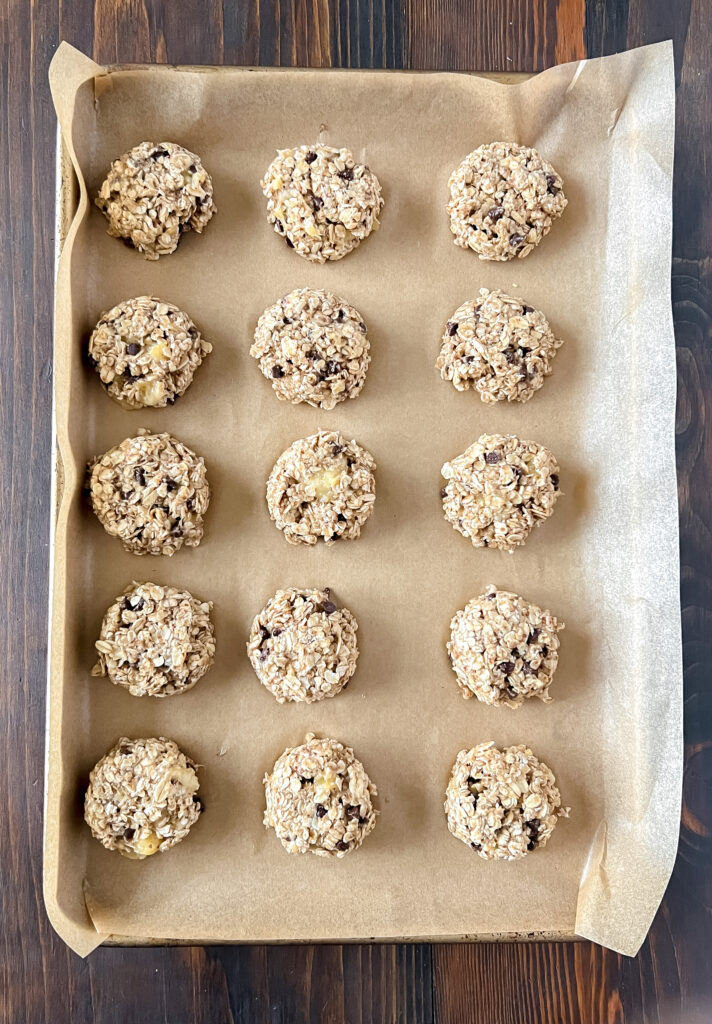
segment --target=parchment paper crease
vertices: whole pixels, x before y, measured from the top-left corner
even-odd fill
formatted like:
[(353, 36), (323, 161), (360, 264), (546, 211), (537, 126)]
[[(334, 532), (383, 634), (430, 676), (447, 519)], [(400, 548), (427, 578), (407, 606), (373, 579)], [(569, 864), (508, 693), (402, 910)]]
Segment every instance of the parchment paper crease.
[[(675, 363), (669, 292), (674, 101), (672, 47), (668, 42), (599, 60), (561, 66), (513, 86), (467, 75), (155, 67), (106, 71), (63, 43), (49, 73), (61, 128), (79, 179), (81, 200), (60, 260), (57, 288), (55, 358), (56, 427), (64, 481), (55, 533), (45, 872), (46, 902), (55, 927), (72, 947), (85, 954), (106, 935), (223, 941), (352, 940), (579, 934), (631, 955), (639, 948), (664, 891), (677, 845), (682, 767), (679, 581), (674, 443)], [(137, 559), (104, 533), (81, 496), (83, 465), (142, 426), (172, 432), (205, 456), (214, 495), (203, 545), (168, 559)], [(169, 735), (200, 762), (206, 812), (188, 841), (166, 856), (135, 864), (102, 850), (81, 820), (81, 797), (89, 768), (122, 735)], [(90, 674), (102, 611), (131, 578), (173, 583), (214, 601), (218, 648), (216, 666), (193, 691), (166, 701), (139, 700)], [(363, 395), (329, 413), (280, 404), (247, 353), (260, 311), (290, 288), (305, 285), (330, 288), (358, 307), (368, 324), (374, 358)], [(485, 863), (448, 834), (441, 805), (448, 774), (458, 749), (490, 738), (501, 744), (525, 742), (553, 768), (573, 816), (559, 825), (549, 847), (519, 863)], [(266, 224), (259, 180), (276, 150), (316, 139), (349, 147), (378, 173), (386, 200), (381, 230), (342, 262), (321, 267), (303, 263)], [(444, 209), (448, 174), (470, 149), (497, 138), (535, 145), (563, 174), (570, 207), (537, 252), (522, 262), (487, 264), (453, 246)], [(337, 863), (288, 856), (262, 825), (263, 772), (310, 729), (351, 743), (380, 789), (378, 829), (359, 852)], [(521, 592), (566, 620), (553, 703), (508, 711), (461, 700), (444, 649), (451, 615), (489, 582)], [(439, 467), (485, 431), (515, 432), (550, 446), (560, 460), (563, 495), (553, 517), (514, 555), (472, 548), (442, 519)], [(543, 309), (565, 344), (542, 391), (527, 406), (489, 407), (441, 382), (433, 367), (444, 322), (479, 286), (500, 287)], [(344, 695), (314, 706), (278, 706), (255, 680), (244, 651), (250, 620), (275, 588), (328, 585), (359, 619), (362, 654), (356, 675)], [(111, 403), (81, 356), (88, 334), (103, 309), (141, 293), (154, 293), (185, 308), (215, 347), (186, 396), (168, 410), (131, 413)], [(203, 236), (186, 235), (177, 253), (152, 264), (105, 234), (105, 221), (88, 205), (112, 159), (143, 139), (178, 141), (200, 154), (213, 177), (219, 212)], [(359, 542), (309, 550), (289, 547), (267, 517), (263, 486), (274, 460), (292, 440), (331, 425), (369, 447), (378, 462), (376, 511)]]

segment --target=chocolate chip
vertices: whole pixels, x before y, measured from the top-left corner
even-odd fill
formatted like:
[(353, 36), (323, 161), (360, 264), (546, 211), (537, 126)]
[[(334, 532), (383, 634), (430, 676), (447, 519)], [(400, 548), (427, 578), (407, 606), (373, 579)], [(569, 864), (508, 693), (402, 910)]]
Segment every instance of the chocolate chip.
[(497, 665), (497, 670), (501, 672), (506, 676), (507, 676), (513, 672), (515, 667), (514, 663), (510, 661), (502, 662)]
[(360, 818), (360, 806), (355, 805), (351, 805), (346, 808), (346, 817), (350, 819), (356, 818)]
[(459, 324), (456, 322), (448, 322), (446, 329), (448, 336), (453, 336), (457, 332)]
[(164, 478), (164, 482), (166, 485), (166, 490), (169, 492), (174, 492), (177, 488), (178, 485), (172, 480), (168, 478)]
[(272, 635), (276, 637), (282, 634), (282, 630), (278, 628), (274, 629)]
[(504, 354), (506, 359), (506, 362), (511, 365), (515, 359), (515, 353), (514, 348), (510, 347), (505, 350)]
[(559, 486), (559, 474), (551, 474), (550, 477), (551, 482), (555, 490), (558, 490)]
[(501, 453), (496, 451), (495, 451), (485, 453), (485, 462), (489, 464), (498, 464), (501, 460)]
[(511, 247), (516, 248), (524, 241), (524, 237), (519, 234), (513, 234), (509, 236), (509, 242)]
[(277, 229), (279, 233), (284, 233), (284, 226), (283, 224), (279, 219), (275, 220), (275, 226)]
[(202, 812), (204, 809), (204, 805), (201, 798), (195, 794), (193, 797), (193, 802), (198, 808)]
[(470, 846), (474, 849), (478, 849), (481, 845), (482, 844), (476, 841), (471, 841)]
[(523, 305), (522, 310), (523, 314), (527, 315), (525, 314), (533, 313), (534, 311), (533, 307), (531, 307), (527, 305)]
[(340, 851), (345, 851), (349, 849), (349, 844), (341, 840), (335, 844), (335, 848)]
[(556, 183), (556, 179), (554, 175), (550, 174), (546, 174), (547, 191), (551, 194), (556, 195), (561, 191), (560, 187)]
[(518, 695), (516, 690), (510, 685), (506, 689), (506, 695), (511, 699), (516, 699)]
[(345, 313), (344, 309), (340, 308), (335, 318), (337, 322), (342, 322), (345, 318)]
[(269, 630), (267, 630), (265, 626), (261, 625), (260, 628), (261, 632), (260, 647), (266, 640), (270, 638), (271, 634)]
[(541, 632), (539, 628), (534, 628), (530, 633), (527, 641), (529, 644), (533, 643), (537, 641), (539, 637)]
[(126, 828), (123, 833), (123, 837), (127, 840), (133, 840), (135, 833), (135, 829), (131, 828)]
[(136, 467), (134, 470), (134, 480), (141, 486), (146, 486), (146, 481), (144, 472), (141, 467)]
[(346, 181), (350, 181), (353, 180), (354, 172), (352, 168), (346, 168), (342, 171), (338, 172), (338, 177)]
[(272, 378), (277, 379), (284, 377), (284, 371), (282, 367), (276, 365), (272, 367), (271, 374)]
[(440, 498), (444, 500), (447, 495), (447, 489), (448, 488), (444, 487), (440, 489)]
[(192, 498), (186, 500), (186, 508), (189, 510), (193, 510), (194, 506), (194, 502)]
[(549, 649), (547, 645), (542, 645), (541, 649), (541, 653), (542, 657), (546, 657), (549, 651)]
[(326, 372), (327, 376), (338, 376), (343, 368), (341, 364), (332, 360), (329, 360), (326, 365)]
[(122, 744), (119, 749), (119, 753), (124, 756), (133, 753), (133, 747), (126, 744)]
[(130, 343), (126, 345), (126, 350), (129, 355), (134, 355), (138, 354), (140, 350), (140, 346), (136, 343)]
[(156, 160), (162, 157), (169, 157), (169, 153), (168, 150), (159, 148), (152, 151), (151, 155), (151, 159)]
[(485, 214), (486, 218), (494, 222), (498, 221), (502, 217), (504, 213), (503, 207), (499, 205), (495, 205), (490, 209), (486, 215)]
[(140, 611), (144, 608), (145, 602), (143, 598), (140, 598), (138, 602), (134, 605), (132, 605), (134, 611)]
[(341, 522), (345, 522), (347, 521), (346, 516), (345, 516), (341, 513), (340, 512), (337, 516), (337, 521)]
[(128, 610), (132, 607), (128, 597), (124, 597), (124, 598), (121, 605), (121, 609), (124, 610)]
[(332, 602), (326, 599), (321, 605), (321, 611), (329, 615), (333, 614), (336, 610), (336, 605)]
[(537, 672), (528, 661), (523, 661), (522, 667), (522, 671), (524, 675), (529, 676), (536, 676)]
[(189, 171), (192, 173), (196, 173), (197, 169), (196, 163), (192, 163), (189, 167)]
[(521, 657), (519, 650), (515, 648), (516, 649), (513, 649), (511, 653), (514, 658), (517, 659)]
[(324, 203), (323, 199), (313, 193), (309, 193), (308, 196), (310, 202), (314, 210), (317, 211), (323, 207)]
[(480, 777), (476, 777), (468, 776), (467, 783), (470, 785), (478, 783), (482, 781)]
[(520, 346), (517, 351), (521, 359), (522, 358), (523, 358), (529, 353), (530, 349)]
[(291, 318), (287, 317), (283, 317), (283, 323), (286, 325), (291, 324), (292, 322)]
[(315, 808), (316, 817), (320, 818), (324, 817), (327, 813), (327, 807), (318, 803)]
[(285, 236), (285, 240), (289, 248), (294, 248), (294, 244), (289, 237)]
[(331, 537), (330, 540), (332, 541), (336, 541), (339, 539), (339, 535), (338, 533), (334, 533)]
[(332, 446), (332, 452), (334, 456), (340, 455), (343, 450), (344, 446), (334, 443)]
[(313, 777), (300, 777), (301, 784), (302, 786), (308, 783), (314, 782)]
[(306, 163), (309, 164), (313, 163), (317, 159), (317, 155), (314, 151), (310, 151), (306, 154), (305, 159)]

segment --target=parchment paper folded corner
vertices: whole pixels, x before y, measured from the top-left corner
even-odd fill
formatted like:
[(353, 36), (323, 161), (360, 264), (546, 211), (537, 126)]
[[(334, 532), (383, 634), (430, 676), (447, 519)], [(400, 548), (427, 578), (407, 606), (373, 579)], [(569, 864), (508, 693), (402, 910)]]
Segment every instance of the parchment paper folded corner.
[[(106, 70), (62, 43), (49, 70), (61, 130), (80, 180), (81, 203), (60, 260), (56, 305), (55, 376), (57, 435), (68, 479), (55, 531), (45, 874), (68, 900), (47, 905), (62, 937), (83, 956), (108, 934), (150, 938), (274, 941), (576, 933), (631, 956), (639, 949), (661, 899), (676, 855), (682, 773), (682, 689), (674, 438), (675, 358), (670, 302), (671, 196), (674, 112), (673, 50), (669, 42), (602, 59), (563, 65), (509, 87), (478, 76), (408, 73), (170, 69)], [(80, 492), (83, 462), (141, 427), (169, 430), (205, 455), (214, 495), (201, 548), (150, 563), (123, 553), (83, 509)], [(76, 788), (93, 763), (121, 735), (169, 734), (200, 761), (207, 813), (188, 840), (168, 856), (138, 864), (105, 853), (76, 821)], [(214, 603), (219, 658), (204, 682), (177, 700), (144, 703), (89, 675), (102, 610), (131, 578), (184, 585)], [(381, 231), (338, 265), (314, 268), (299, 261), (266, 226), (258, 181), (275, 150), (320, 134), (329, 144), (348, 145), (378, 172), (386, 199)], [(302, 284), (330, 288), (355, 304), (368, 324), (374, 358), (363, 395), (328, 414), (279, 404), (247, 355), (256, 317), (279, 294)], [(561, 823), (547, 849), (517, 864), (485, 864), (446, 833), (442, 793), (457, 750), (490, 737), (500, 744), (527, 742), (554, 770), (573, 817)], [(333, 866), (312, 858), (289, 858), (262, 826), (262, 774), (286, 745), (299, 742), (308, 729), (350, 742), (379, 786), (382, 815), (362, 851)], [(460, 701), (443, 651), (450, 615), (489, 582), (516, 589), (566, 620), (553, 704), (507, 712)], [(536, 253), (513, 264), (485, 264), (453, 247), (444, 211), (448, 173), (469, 150), (498, 137), (539, 147), (563, 175), (570, 206)], [(485, 431), (516, 432), (551, 446), (562, 465), (563, 496), (553, 518), (514, 556), (472, 550), (443, 523), (437, 500), (440, 465)], [(278, 586), (326, 584), (354, 611), (360, 623), (361, 659), (348, 693), (319, 705), (278, 707), (253, 679), (243, 644), (253, 614)], [(489, 408), (441, 383), (433, 367), (443, 323), (480, 286), (503, 288), (544, 309), (565, 344), (542, 391), (524, 407)], [(175, 408), (135, 416), (111, 404), (81, 362), (82, 340), (104, 308), (147, 291), (177, 302), (195, 318), (215, 349)], [(332, 423), (372, 449), (378, 463), (376, 512), (359, 542), (329, 551), (289, 549), (267, 518), (262, 487), (274, 459), (293, 439)], [(201, 238), (187, 235), (176, 254), (151, 265), (110, 238), (88, 200), (112, 159), (144, 138), (175, 139), (199, 153), (213, 175), (219, 213)]]

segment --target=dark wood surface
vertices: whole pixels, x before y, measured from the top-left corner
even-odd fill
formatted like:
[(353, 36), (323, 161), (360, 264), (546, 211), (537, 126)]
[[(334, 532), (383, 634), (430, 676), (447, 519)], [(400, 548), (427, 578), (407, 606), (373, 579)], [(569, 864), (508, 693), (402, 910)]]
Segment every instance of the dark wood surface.
[[(712, 1020), (712, 537), (712, 448), (706, 421), (712, 411), (712, 205), (710, 201), (712, 24), (709, 0), (401, 0), (194, 0), (6, 0), (0, 12), (2, 141), (0, 156), (1, 447), (0, 614), (0, 776), (4, 798), (0, 812), (0, 1023), (5, 1024), (156, 1024), (392, 1022), (472, 1024), (551, 1024), (555, 1022), (697, 1024)], [(587, 943), (311, 947), (101, 948), (84, 962), (69, 951), (49, 927), (41, 899), (41, 868), (50, 460), (55, 121), (47, 85), (47, 66), (59, 40), (66, 39), (101, 62), (157, 62), (506, 70), (539, 70), (560, 61), (604, 54), (670, 37), (674, 38), (678, 100), (673, 287), (680, 385), (677, 423), (685, 664), (686, 768), (679, 858), (667, 893), (641, 954), (630, 960)]]

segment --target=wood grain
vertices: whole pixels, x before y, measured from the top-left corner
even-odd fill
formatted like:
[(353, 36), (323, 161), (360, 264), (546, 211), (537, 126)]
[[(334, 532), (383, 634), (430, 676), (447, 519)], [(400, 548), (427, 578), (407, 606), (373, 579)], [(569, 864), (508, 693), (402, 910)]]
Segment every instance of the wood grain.
[[(709, 499), (712, 471), (708, 421), (712, 378), (712, 203), (705, 173), (712, 162), (712, 126), (709, 119), (712, 37), (707, 0), (200, 0), (5, 0), (0, 16), (0, 66), (3, 107), (0, 174), (0, 503), (4, 528), (0, 533), (0, 658), (0, 772), (5, 782), (5, 811), (0, 817), (0, 1024), (156, 1024), (240, 1024), (406, 1022), (416, 1024), (518, 1024), (647, 1022), (697, 1024), (712, 1019), (709, 950), (712, 944), (712, 513)], [(645, 945), (636, 959), (625, 959), (589, 943), (101, 949), (84, 962), (67, 950), (46, 921), (41, 896), (41, 864), (51, 411), (51, 327), (54, 228), (54, 117), (47, 88), (46, 69), (59, 39), (66, 39), (103, 62), (213, 63), (482, 70), (539, 70), (559, 61), (599, 55), (669, 37), (674, 40), (678, 91), (673, 288), (680, 386), (677, 419), (685, 669), (686, 765), (680, 851), (670, 887)]]

